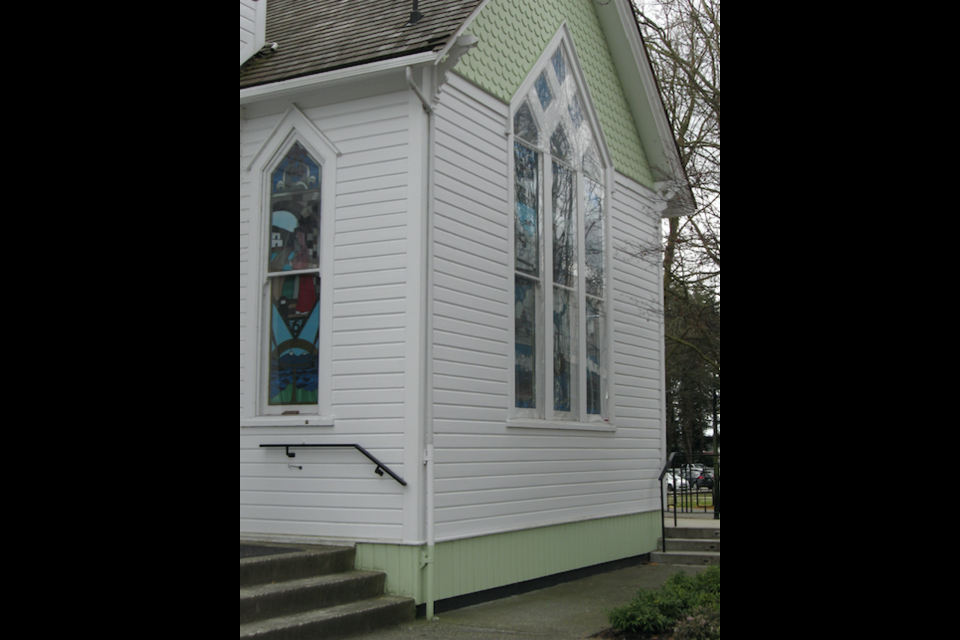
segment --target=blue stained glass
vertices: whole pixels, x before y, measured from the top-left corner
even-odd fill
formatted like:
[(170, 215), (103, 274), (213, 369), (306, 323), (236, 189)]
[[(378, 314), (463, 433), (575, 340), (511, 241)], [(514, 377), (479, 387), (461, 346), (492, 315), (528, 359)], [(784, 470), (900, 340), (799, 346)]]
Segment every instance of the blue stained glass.
[(516, 270), (537, 277), (540, 273), (540, 228), (539, 224), (540, 198), (539, 154), (520, 144), (516, 144), (516, 175), (515, 250)]
[(536, 372), (537, 317), (537, 283), (518, 276), (515, 280), (515, 329), (516, 337), (515, 348), (516, 408), (535, 409), (537, 405)]
[(553, 65), (559, 82), (562, 86), (566, 77), (566, 64), (562, 49), (558, 49), (552, 58)]
[(291, 149), (281, 162), (273, 176), (272, 183), (273, 194), (312, 190), (320, 187), (322, 180), (322, 170), (319, 165), (299, 143), (295, 143)]
[(269, 273), (277, 273), (318, 269), (320, 265), (320, 238), (322, 169), (299, 143), (295, 143), (280, 163), (272, 178), (271, 232), (268, 239), (270, 260)]
[(550, 89), (545, 73), (542, 73), (537, 80), (535, 86), (541, 105), (545, 112), (553, 101), (553, 95)]
[(271, 405), (315, 404), (318, 400), (319, 367), (320, 291), (320, 279), (316, 276), (291, 276), (272, 279), (271, 296), (271, 339), (269, 400)]

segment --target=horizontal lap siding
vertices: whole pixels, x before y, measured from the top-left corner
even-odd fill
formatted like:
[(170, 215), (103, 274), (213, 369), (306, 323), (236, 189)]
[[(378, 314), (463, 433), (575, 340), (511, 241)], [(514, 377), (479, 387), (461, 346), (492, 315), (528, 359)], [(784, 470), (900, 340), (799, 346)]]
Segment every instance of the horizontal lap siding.
[[(660, 454), (659, 417), (659, 351), (654, 327), (647, 333), (623, 318), (615, 324), (640, 335), (625, 336), (615, 355), (615, 365), (626, 383), (623, 412), (617, 434), (508, 429), (512, 307), (510, 280), (509, 141), (506, 135), (510, 108), (457, 76), (452, 76), (437, 111), (434, 291), (433, 403), (436, 452), (437, 536), (440, 541), (513, 530), (659, 509), (654, 482)], [(656, 274), (617, 271), (615, 317), (629, 313), (621, 289), (642, 293), (656, 285)], [(646, 222), (633, 222), (631, 237), (658, 237)], [(614, 220), (631, 216), (629, 203), (618, 203)], [(634, 388), (652, 391), (649, 403), (632, 392)]]
[(614, 306), (614, 374), (616, 382), (617, 427), (641, 445), (638, 460), (640, 479), (644, 488), (644, 504), (647, 509), (659, 508), (656, 487), (663, 456), (662, 320), (658, 313), (661, 298), (660, 289), (661, 267), (657, 262), (646, 262), (637, 257), (636, 247), (640, 245), (660, 245), (660, 220), (655, 214), (648, 190), (618, 173), (615, 193), (612, 204), (612, 234)]
[(262, 10), (264, 2), (257, 3), (253, 0), (240, 0), (240, 13), (239, 17), (240, 39), (240, 55), (241, 65), (252, 56), (257, 45), (258, 21), (258, 12)]
[(240, 0), (239, 30), (240, 32), (240, 50), (253, 41), (255, 31), (256, 9), (252, 0)]
[[(341, 152), (336, 176), (324, 174), (324, 184), (336, 179), (335, 264), (333, 283), (332, 413), (336, 418), (336, 428), (282, 429), (240, 429), (240, 518), (242, 534), (287, 535), (358, 540), (402, 540), (404, 517), (404, 488), (389, 478), (376, 477), (373, 464), (355, 450), (297, 451), (296, 460), (288, 460), (281, 451), (262, 452), (259, 444), (295, 442), (359, 443), (403, 477), (417, 473), (403, 465), (406, 374), (405, 355), (407, 268), (408, 172), (410, 139), (407, 94), (394, 94), (303, 111)], [(256, 294), (255, 278), (245, 285), (253, 254), (243, 245), (253, 216), (252, 203), (244, 200), (244, 180), (257, 179), (241, 172), (241, 408), (243, 403), (244, 368), (244, 307), (247, 295)], [(283, 113), (279, 112), (245, 122), (240, 165), (249, 164)], [(303, 470), (289, 468), (288, 463), (303, 466)]]

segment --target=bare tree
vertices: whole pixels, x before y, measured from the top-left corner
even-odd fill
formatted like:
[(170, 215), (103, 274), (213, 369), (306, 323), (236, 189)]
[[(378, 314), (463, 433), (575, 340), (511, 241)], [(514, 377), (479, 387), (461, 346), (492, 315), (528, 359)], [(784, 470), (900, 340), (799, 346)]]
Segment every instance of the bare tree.
[[(664, 315), (667, 340), (668, 411), (674, 436), (673, 447), (683, 442), (689, 450), (695, 444), (694, 432), (702, 435), (712, 391), (720, 385), (720, 302), (721, 278), (720, 216), (721, 188), (721, 15), (720, 0), (634, 0), (634, 7), (660, 87), (662, 99), (676, 136), (683, 167), (688, 177), (695, 203), (689, 203), (694, 215), (668, 220), (662, 252), (665, 277)], [(637, 254), (650, 260), (650, 248), (634, 247)]]

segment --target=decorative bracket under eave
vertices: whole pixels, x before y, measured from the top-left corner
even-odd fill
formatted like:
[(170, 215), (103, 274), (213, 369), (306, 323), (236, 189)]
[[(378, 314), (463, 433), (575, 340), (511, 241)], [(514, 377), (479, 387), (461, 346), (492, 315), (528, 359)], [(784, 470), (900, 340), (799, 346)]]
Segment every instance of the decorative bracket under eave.
[(462, 58), (474, 48), (479, 45), (479, 39), (473, 35), (461, 35), (447, 53), (446, 57), (436, 63), (436, 75), (435, 88), (433, 100), (435, 104), (439, 101), (442, 88), (448, 79), (447, 75), (459, 62)]

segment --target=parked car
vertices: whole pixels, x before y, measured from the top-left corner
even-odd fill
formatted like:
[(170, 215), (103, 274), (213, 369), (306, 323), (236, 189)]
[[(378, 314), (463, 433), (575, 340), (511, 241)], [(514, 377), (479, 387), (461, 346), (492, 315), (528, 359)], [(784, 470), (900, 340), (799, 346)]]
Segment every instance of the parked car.
[(695, 482), (697, 489), (714, 489), (715, 481), (714, 471), (711, 469), (704, 469)]
[(684, 465), (680, 473), (683, 478), (689, 482), (691, 486), (695, 484), (704, 470), (704, 466), (696, 464), (694, 465)]
[(679, 491), (684, 491), (689, 489), (690, 485), (687, 480), (676, 475), (672, 472), (669, 472), (665, 475), (664, 480), (668, 491), (672, 492), (676, 490)]

